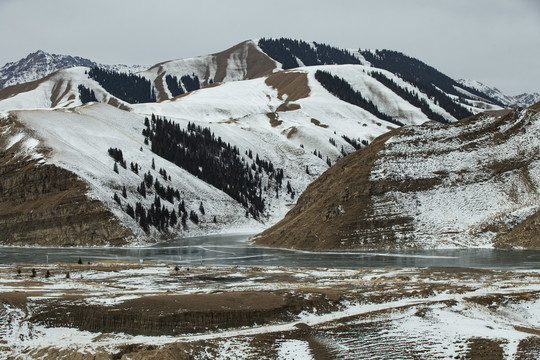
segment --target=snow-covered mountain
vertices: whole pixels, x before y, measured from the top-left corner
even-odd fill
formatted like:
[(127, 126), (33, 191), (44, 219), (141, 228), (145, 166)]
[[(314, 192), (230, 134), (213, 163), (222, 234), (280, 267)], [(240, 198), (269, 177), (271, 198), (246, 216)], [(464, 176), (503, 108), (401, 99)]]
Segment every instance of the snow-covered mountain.
[(333, 166), (306, 189), (295, 206), (282, 221), (262, 234), (258, 240), (259, 244), (312, 249), (339, 249), (478, 247), (513, 247), (538, 248), (540, 244), (538, 221), (540, 214), (540, 163), (538, 155), (540, 144), (540, 102), (533, 107), (482, 114), (451, 124), (427, 122), (422, 125), (400, 128), (378, 138), (367, 147), (347, 157)]
[(518, 95), (512, 96), (504, 94), (497, 88), (488, 86), (479, 81), (459, 79), (458, 82), (463, 85), (473, 88), (497, 100), (506, 107), (514, 108), (515, 107), (527, 107), (532, 105), (540, 101), (540, 94), (536, 93), (528, 94), (530, 93), (525, 93)]
[[(161, 237), (245, 230), (261, 230), (279, 221), (309, 184), (341, 158), (401, 125), (417, 125), (429, 122), (455, 122), (460, 118), (487, 110), (501, 110), (496, 101), (456, 82), (417, 60), (392, 52), (347, 51), (320, 44), (286, 39), (246, 41), (222, 52), (195, 58), (166, 61), (136, 74), (122, 74), (110, 68), (71, 67), (57, 71), (37, 80), (0, 89), (2, 177), (0, 181), (0, 200), (6, 213), (0, 213), (1, 242), (12, 244), (44, 243), (57, 245), (114, 244), (154, 241)], [(31, 183), (26, 190), (19, 186), (24, 181)], [(393, 69), (396, 58), (404, 65)]]
[(81, 66), (88, 67), (101, 66), (110, 70), (126, 72), (135, 72), (142, 71), (146, 67), (135, 65), (131, 66), (125, 65), (100, 65), (91, 60), (75, 56), (51, 54), (40, 50), (30, 54), (25, 58), (15, 62), (7, 63), (0, 69), (0, 89), (10, 86), (34, 81), (45, 77), (54, 72), (62, 69)]

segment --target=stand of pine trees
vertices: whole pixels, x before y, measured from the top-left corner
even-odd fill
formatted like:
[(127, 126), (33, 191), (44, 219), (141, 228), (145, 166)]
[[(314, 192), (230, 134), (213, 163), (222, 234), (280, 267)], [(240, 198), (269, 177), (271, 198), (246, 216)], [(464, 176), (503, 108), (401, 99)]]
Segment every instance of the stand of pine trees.
[(367, 140), (363, 140), (359, 141), (359, 140), (352, 138), (347, 137), (349, 136), (343, 135), (342, 134), (342, 138), (346, 141), (357, 150), (361, 149), (363, 146), (367, 146), (368, 145), (368, 141)]
[[(144, 198), (153, 194), (154, 198), (153, 202), (148, 209), (139, 201), (136, 201), (135, 207), (129, 203), (127, 190), (125, 184), (122, 188), (122, 198), (126, 200), (125, 208), (120, 197), (116, 192), (112, 198), (123, 208), (125, 212), (137, 222), (145, 232), (149, 231), (151, 226), (160, 231), (166, 231), (170, 225), (172, 228), (178, 224), (178, 218), (182, 219), (182, 226), (187, 227), (186, 220), (188, 217), (188, 211), (178, 189), (176, 189), (169, 185), (163, 185), (158, 178), (153, 176), (150, 171), (143, 174), (141, 183), (137, 188), (138, 194)], [(108, 153), (114, 160), (114, 172), (120, 172), (116, 164), (120, 164), (123, 168), (127, 169), (126, 162), (124, 158), (122, 150), (117, 148), (109, 148)], [(198, 214), (189, 212), (190, 218), (194, 224), (199, 224)], [(138, 174), (139, 164), (131, 162), (130, 167), (131, 172)], [(175, 209), (170, 210), (163, 201), (167, 201), (173, 205), (178, 202), (178, 211)], [(166, 182), (169, 179), (164, 169), (160, 169), (159, 173)], [(204, 207), (202, 201), (198, 207), (202, 215), (204, 215)]]
[(398, 75), (404, 80), (414, 85), (424, 93), (434, 100), (440, 106), (457, 119), (461, 119), (473, 115), (470, 111), (453, 101), (447, 94), (451, 94), (457, 96), (464, 96), (456, 90), (456, 86), (463, 88), (472, 94), (476, 95), (493, 103), (500, 105), (498, 101), (485, 95), (474, 89), (469, 88), (459, 84), (455, 81), (437, 70), (418, 60), (407, 56), (399, 52), (387, 50), (378, 50), (374, 53), (370, 51), (359, 50), (365, 59), (370, 62), (373, 66), (387, 70)]
[(180, 82), (176, 76), (168, 75), (165, 78), (166, 83), (170, 92), (173, 97), (184, 94), (186, 92), (197, 90), (201, 88), (200, 80), (194, 73), (193, 76), (185, 75), (180, 78)]
[(360, 92), (354, 90), (347, 81), (337, 76), (335, 76), (325, 71), (318, 70), (315, 74), (315, 77), (324, 88), (338, 98), (349, 103), (360, 107), (369, 112), (378, 118), (403, 127), (403, 123), (379, 111), (375, 104), (370, 101), (363, 98)]
[(91, 102), (97, 102), (97, 99), (93, 90), (89, 89), (82, 85), (78, 86), (79, 93), (79, 97), (82, 103), (85, 104)]
[(170, 161), (206, 182), (223, 191), (244, 206), (252, 217), (259, 218), (265, 208), (263, 188), (263, 171), (268, 174), (269, 179), (274, 179), (276, 188), (281, 188), (283, 177), (283, 170), (274, 168), (273, 163), (257, 158), (252, 164), (248, 164), (240, 155), (238, 148), (222, 141), (220, 137), (216, 138), (209, 128), (205, 128), (189, 123), (187, 129), (182, 129), (177, 123), (152, 115), (151, 122), (145, 119), (146, 127), (143, 131), (143, 135), (151, 141), (151, 148), (154, 153)]
[(301, 66), (296, 59), (298, 59), (306, 66), (340, 64), (361, 64), (360, 60), (352, 55), (348, 51), (329, 46), (325, 44), (314, 43), (315, 47), (306, 42), (284, 38), (276, 39), (269, 39), (263, 38), (259, 40), (258, 45), (262, 50), (272, 58), (282, 64), (284, 69), (289, 69)]
[(131, 104), (140, 103), (155, 102), (156, 98), (154, 90), (149, 80), (137, 75), (120, 73), (104, 69), (97, 67), (93, 67), (88, 73), (89, 77), (95, 80), (106, 90), (112, 95)]
[(390, 89), (395, 93), (408, 102), (414, 106), (419, 108), (429, 119), (439, 122), (444, 123), (448, 123), (448, 120), (441, 115), (433, 111), (425, 99), (420, 99), (418, 95), (408, 90), (401, 87), (393, 81), (380, 72), (372, 72), (370, 75), (377, 80)]
[(199, 79), (194, 73), (192, 77), (188, 75), (185, 75), (181, 77), (181, 81), (185, 88), (187, 92), (188, 92), (200, 89), (201, 85)]

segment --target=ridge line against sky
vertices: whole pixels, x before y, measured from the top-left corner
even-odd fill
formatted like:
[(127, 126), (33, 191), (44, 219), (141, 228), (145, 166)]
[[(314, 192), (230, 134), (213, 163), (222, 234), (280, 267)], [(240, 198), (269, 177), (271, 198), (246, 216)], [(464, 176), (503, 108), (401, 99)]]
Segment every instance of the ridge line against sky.
[(439, 0), (381, 0), (376, 2), (364, 0), (336, 0), (332, 2), (315, 0), (277, 0), (261, 3), (245, 0), (207, 0), (203, 2), (166, 0), (95, 0), (89, 3), (78, 0), (0, 0), (0, 30), (3, 35), (0, 39), (0, 66), (18, 60), (39, 49), (52, 53), (79, 56), (104, 64), (138, 64), (150, 66), (163, 61), (209, 54), (219, 52), (248, 39), (264, 37), (286, 37), (320, 42), (343, 48), (389, 49), (399, 51), (423, 61), (455, 79), (462, 78), (481, 81), (487, 85), (496, 87), (510, 96), (525, 92), (540, 92), (540, 0), (455, 0), (450, 2)]

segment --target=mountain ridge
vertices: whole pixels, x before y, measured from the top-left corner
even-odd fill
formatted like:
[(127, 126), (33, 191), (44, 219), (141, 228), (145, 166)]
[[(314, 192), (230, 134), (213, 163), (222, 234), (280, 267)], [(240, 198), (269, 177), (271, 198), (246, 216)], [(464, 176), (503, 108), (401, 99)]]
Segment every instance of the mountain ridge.
[[(0, 69), (0, 89), (10, 86), (40, 79), (60, 69), (79, 66), (92, 67), (98, 66), (107, 70), (130, 73), (139, 73), (155, 82), (155, 86), (159, 93), (158, 100), (163, 100), (172, 98), (164, 79), (164, 75), (168, 73), (179, 76), (197, 74), (204, 86), (212, 82), (218, 82), (254, 78), (282, 68), (289, 68), (306, 66), (305, 62), (312, 65), (337, 64), (371, 63), (368, 59), (379, 53), (384, 54), (385, 50), (338, 50), (343, 52), (336, 60), (327, 60), (333, 58), (329, 54), (339, 49), (315, 42), (307, 46), (319, 51), (321, 55), (316, 55), (316, 60), (306, 60), (305, 53), (296, 54), (287, 61), (289, 65), (284, 67), (278, 61), (279, 57), (272, 59), (270, 55), (264, 55), (275, 63), (269, 63), (258, 58), (251, 64), (241, 67), (240, 72), (248, 69), (251, 73), (244, 76), (233, 75), (232, 78), (226, 79), (226, 72), (223, 65), (218, 66), (219, 63), (226, 64), (230, 56), (242, 48), (256, 48), (264, 53), (261, 48), (262, 41), (271, 42), (284, 46), (289, 50), (286, 44), (302, 44), (302, 41), (287, 39), (263, 39), (247, 40), (228, 49), (217, 53), (191, 58), (164, 61), (153, 66), (127, 65), (104, 65), (78, 56), (50, 54), (39, 50), (18, 61), (7, 63)], [(535, 93), (531, 94), (525, 93), (514, 96), (504, 95), (497, 89), (478, 82), (460, 79), (455, 83), (478, 91), (485, 96), (505, 106), (512, 107), (520, 106), (525, 107), (532, 105), (540, 99), (540, 95)], [(166, 68), (181, 67), (180, 63), (201, 58), (199, 65), (186, 66), (183, 71), (167, 71)], [(218, 76), (214, 79), (210, 74), (210, 68), (220, 67), (220, 72), (213, 74)], [(326, 56), (325, 60), (320, 60), (319, 56)], [(261, 69), (260, 64), (265, 62)], [(304, 61), (300, 60), (303, 55)]]
[(491, 97), (495, 98), (507, 107), (513, 108), (516, 107), (527, 107), (531, 106), (540, 101), (540, 93), (524, 93), (517, 95), (513, 96), (504, 94), (498, 89), (484, 84), (478, 81), (472, 80), (459, 79), (458, 82), (460, 83), (476, 89)]
[(140, 71), (143, 66), (135, 65), (131, 66), (118, 64), (118, 65), (101, 65), (91, 60), (77, 56), (52, 54), (46, 52), (42, 50), (38, 50), (35, 52), (31, 53), (24, 58), (17, 61), (7, 63), (0, 68), (0, 89), (10, 86), (38, 80), (47, 76), (61, 69), (80, 66), (87, 67), (101, 66), (113, 70), (118, 71), (135, 72)]
[[(316, 43), (305, 43), (286, 39), (276, 43), (273, 51), (298, 60), (295, 67), (285, 70), (283, 64), (262, 51), (259, 41), (249, 40), (218, 53), (193, 58), (165, 61), (136, 74), (123, 74), (116, 71), (91, 67), (73, 67), (59, 70), (33, 82), (12, 86), (0, 90), (0, 119), (6, 131), (2, 149), (7, 155), (20, 146), (20, 156), (38, 157), (39, 161), (34, 166), (54, 165), (72, 173), (87, 185), (87, 200), (97, 200), (105, 206), (111, 219), (116, 219), (119, 228), (109, 233), (133, 233), (126, 241), (131, 244), (150, 242), (173, 236), (188, 236), (242, 229), (258, 231), (279, 221), (293, 205), (309, 184), (342, 158), (401, 125), (431, 124), (434, 117), (452, 123), (457, 121), (455, 108), (473, 115), (487, 110), (498, 111), (502, 108), (475, 95), (447, 93), (432, 90), (402, 76), (369, 63), (346, 64), (352, 57), (363, 63), (361, 54)], [(221, 181), (207, 182), (209, 174), (229, 175), (236, 172), (250, 185), (239, 194)], [(349, 96), (337, 96), (316, 75), (320, 70), (349, 85)], [(107, 234), (96, 232), (101, 237), (90, 241), (107, 244)], [(15, 214), (6, 214), (6, 221), (21, 221)], [(352, 96), (364, 99), (360, 102), (346, 100)], [(111, 79), (123, 86), (109, 87)], [(222, 153), (228, 153), (228, 162), (223, 161)], [(71, 244), (67, 238), (57, 245)], [(230, 187), (240, 182), (229, 180)], [(12, 238), (9, 243), (22, 244)], [(143, 100), (137, 97), (142, 90)]]

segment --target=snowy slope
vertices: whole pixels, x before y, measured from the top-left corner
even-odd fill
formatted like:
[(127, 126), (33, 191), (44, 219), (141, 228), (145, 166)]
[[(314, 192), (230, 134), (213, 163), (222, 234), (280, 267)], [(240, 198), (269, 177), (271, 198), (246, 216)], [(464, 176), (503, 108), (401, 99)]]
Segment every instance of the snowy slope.
[[(183, 76), (197, 76), (202, 86), (206, 86), (215, 83), (235, 81), (249, 79), (266, 75), (281, 69), (281, 65), (264, 54), (253, 39), (239, 44), (231, 48), (219, 53), (190, 58), (167, 61), (156, 65), (150, 68), (146, 71), (139, 72), (138, 74), (148, 79), (153, 83), (157, 93), (158, 100), (164, 100), (172, 98), (165, 79), (167, 75), (176, 77), (178, 80)], [(185, 86), (183, 90), (186, 91)]]
[(4, 89), (0, 93), (0, 113), (6, 113), (11, 110), (34, 109), (57, 109), (83, 105), (80, 100), (78, 86), (82, 85), (94, 91), (98, 101), (105, 103), (109, 103), (121, 108), (128, 109), (129, 104), (112, 96), (95, 81), (89, 78), (86, 72), (90, 69), (86, 67), (75, 67), (64, 69), (51, 74), (45, 78), (33, 82)]
[[(193, 92), (186, 96), (158, 103), (130, 105), (132, 111), (125, 111), (105, 104), (79, 105), (78, 99), (68, 100), (75, 92), (73, 84), (81, 83), (96, 90), (96, 97), (106, 100), (109, 95), (85, 75), (85, 68), (74, 68), (59, 72), (30, 92), (19, 94), (0, 103), (5, 109), (22, 108), (32, 103), (34, 108), (48, 108), (52, 103), (48, 95), (51, 87), (58, 86), (60, 77), (66, 81), (61, 93), (65, 94), (55, 110), (12, 111), (22, 124), (42, 138), (45, 146), (53, 150), (47, 161), (72, 171), (87, 182), (90, 187), (90, 197), (104, 202), (117, 217), (140, 236), (144, 237), (138, 226), (125, 212), (128, 202), (133, 206), (138, 201), (149, 207), (153, 199), (152, 195), (144, 199), (135, 191), (154, 158), (156, 170), (163, 167), (172, 178), (163, 184), (178, 187), (189, 209), (197, 210), (200, 202), (204, 202), (206, 213), (200, 227), (193, 225), (185, 231), (179, 228), (169, 230), (189, 234), (230, 231), (246, 228), (257, 229), (274, 223), (282, 217), (307, 185), (328, 168), (327, 160), (333, 165), (342, 155), (342, 151), (349, 153), (355, 149), (342, 138), (342, 134), (354, 139), (369, 141), (396, 126), (382, 121), (362, 109), (339, 100), (328, 93), (314, 78), (315, 69), (304, 68), (293, 72), (306, 77), (309, 96), (290, 102), (287, 93), (280, 98), (278, 89), (267, 84), (267, 78), (230, 82)], [(283, 192), (277, 199), (272, 189), (265, 196), (266, 212), (259, 222), (245, 218), (245, 210), (228, 196), (151, 152), (142, 135), (144, 117), (152, 114), (168, 117), (185, 129), (189, 122), (209, 128), (226, 142), (239, 148), (241, 155), (251, 151), (262, 159), (272, 162), (276, 168), (283, 168), (285, 177), (284, 184), (289, 183), (296, 194), (292, 197)], [(136, 162), (144, 168), (137, 175), (120, 167), (117, 175), (113, 170), (113, 160), (107, 153), (107, 148), (121, 148), (127, 163)], [(121, 207), (112, 199), (115, 193), (120, 194), (123, 186), (127, 187), (128, 199)], [(356, 71), (364, 81), (371, 81), (360, 66)], [(272, 114), (279, 121), (278, 125), (270, 123)], [(154, 177), (161, 178), (157, 171), (152, 171)], [(214, 215), (218, 220), (216, 225), (212, 222)], [(171, 212), (174, 204), (167, 204)]]
[[(30, 130), (38, 134), (43, 146), (53, 151), (45, 161), (62, 167), (75, 173), (89, 185), (90, 190), (88, 197), (102, 201), (125, 225), (132, 229), (142, 239), (147, 238), (138, 225), (124, 212), (129, 202), (133, 207), (137, 201), (149, 208), (154, 199), (154, 194), (150, 191), (145, 199), (136, 190), (142, 181), (143, 174), (148, 171), (164, 185), (171, 185), (179, 189), (188, 209), (198, 209), (202, 200), (206, 211), (200, 227), (189, 227), (185, 234), (196, 234), (220, 231), (231, 229), (237, 230), (243, 227), (256, 228), (261, 226), (244, 217), (245, 210), (235, 201), (223, 193), (167, 161), (153, 154), (145, 143), (141, 132), (143, 128), (143, 117), (103, 104), (95, 104), (68, 110), (46, 111), (19, 111), (14, 113), (19, 121)], [(112, 147), (121, 149), (128, 164), (133, 162), (141, 166), (137, 175), (128, 168), (119, 167), (119, 174), (113, 171), (114, 161), (109, 155), (107, 150)], [(121, 195), (123, 185), (127, 188), (128, 199), (122, 198), (122, 207), (113, 200), (114, 194)], [(171, 180), (164, 180), (156, 169), (165, 168)], [(179, 205), (163, 201), (164, 205), (171, 211)], [(219, 222), (215, 225), (212, 220), (215, 215)], [(156, 170), (150, 168), (154, 159)], [(170, 231), (183, 232), (178, 229), (170, 229)]]
[[(506, 116), (502, 122), (491, 116), (484, 116), (470, 124), (452, 127), (422, 126), (408, 133), (404, 132), (389, 140), (371, 172), (371, 182), (383, 181), (408, 182), (435, 181), (441, 185), (412, 191), (395, 190), (374, 197), (374, 207), (382, 209), (392, 206), (392, 212), (414, 218), (414, 243), (421, 247), (492, 246), (497, 233), (495, 229), (502, 227), (511, 228), (536, 212), (540, 207), (538, 192), (540, 184), (540, 164), (536, 156), (538, 149), (538, 135), (540, 131), (540, 117), (537, 113), (522, 111)], [(469, 137), (469, 133), (477, 134), (470, 141), (462, 140)], [(420, 148), (416, 145), (421, 138), (423, 143)]]

